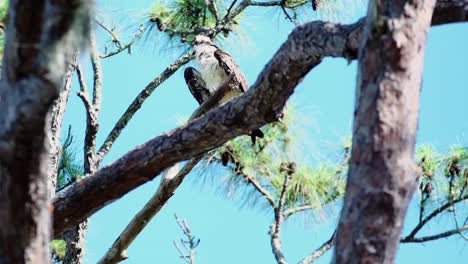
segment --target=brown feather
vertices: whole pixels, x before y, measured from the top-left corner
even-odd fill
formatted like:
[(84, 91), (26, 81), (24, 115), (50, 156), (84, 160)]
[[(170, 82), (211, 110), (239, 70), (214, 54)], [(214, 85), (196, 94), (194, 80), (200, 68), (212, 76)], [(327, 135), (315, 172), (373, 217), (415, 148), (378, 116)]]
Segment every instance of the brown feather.
[(232, 73), (233, 75), (233, 81), (237, 82), (240, 85), (238, 86), (241, 91), (241, 92), (245, 92), (248, 90), (249, 86), (247, 81), (243, 75), (239, 67), (232, 59), (230, 55), (218, 48), (214, 53), (215, 58), (217, 59), (221, 68), (223, 68), (228, 76)]
[(211, 95), (209, 91), (206, 87), (205, 81), (201, 78), (201, 74), (197, 70), (192, 67), (189, 67), (185, 69), (184, 73), (184, 77), (187, 85), (191, 93), (200, 105), (210, 97)]

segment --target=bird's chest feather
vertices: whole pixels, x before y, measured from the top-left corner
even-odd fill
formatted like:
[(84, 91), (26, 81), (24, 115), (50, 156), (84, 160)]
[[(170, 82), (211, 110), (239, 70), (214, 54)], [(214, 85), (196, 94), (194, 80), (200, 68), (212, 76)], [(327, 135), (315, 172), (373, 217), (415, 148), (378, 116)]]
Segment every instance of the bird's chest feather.
[(198, 53), (196, 57), (197, 57), (197, 61), (202, 77), (206, 84), (210, 92), (214, 92), (219, 86), (227, 77), (225, 71), (219, 66), (219, 62), (214, 56), (214, 52), (209, 50), (205, 50)]

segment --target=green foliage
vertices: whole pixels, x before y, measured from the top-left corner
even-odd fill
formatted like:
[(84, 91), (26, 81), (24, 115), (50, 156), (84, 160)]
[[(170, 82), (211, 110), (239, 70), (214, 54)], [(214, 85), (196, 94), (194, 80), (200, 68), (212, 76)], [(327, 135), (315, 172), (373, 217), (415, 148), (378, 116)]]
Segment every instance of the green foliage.
[(430, 145), (421, 145), (421, 146), (417, 148), (416, 153), (417, 160), (419, 161), (419, 166), (421, 167), (422, 171), (422, 178), (425, 179), (431, 179), (435, 172), (438, 164), (437, 155), (436, 151), (434, 147)]
[[(207, 31), (214, 28), (217, 24), (216, 18), (212, 12), (209, 9), (204, 0), (177, 0), (164, 3), (159, 1), (155, 2), (151, 7), (148, 12), (150, 28), (155, 25), (158, 30), (165, 32), (171, 37), (178, 37), (183, 42), (187, 41), (189, 42), (193, 40), (195, 36), (201, 32)], [(237, 19), (230, 22), (231, 27), (237, 23)]]
[(77, 163), (77, 159), (75, 153), (72, 148), (73, 137), (71, 135), (70, 128), (69, 128), (67, 137), (62, 147), (61, 156), (58, 169), (56, 190), (58, 191), (64, 188), (74, 182), (83, 175), (83, 170), (82, 166)]
[(56, 261), (60, 261), (64, 259), (66, 252), (66, 242), (63, 240), (59, 239), (55, 239), (50, 242), (50, 246), (52, 253), (56, 259)]
[(8, 7), (8, 1), (6, 0), (0, 0), (0, 23), (5, 24), (6, 24), (7, 15)]
[(299, 163), (298, 158), (301, 154), (297, 150), (297, 143), (298, 139), (294, 129), (290, 129), (295, 122), (293, 107), (288, 106), (281, 121), (270, 124), (261, 128), (265, 135), (264, 139), (258, 139), (254, 147), (250, 137), (239, 137), (229, 142), (210, 154), (208, 160), (216, 164), (225, 163), (228, 173), (226, 179), (226, 194), (231, 195), (236, 192), (249, 190), (242, 196), (246, 203), (255, 205), (262, 200), (252, 184), (252, 181), (258, 182), (278, 203), (283, 188), (284, 180), (287, 175), (286, 164), (293, 163), (297, 164), (294, 172), (291, 176), (286, 192), (286, 209), (304, 205), (308, 205), (318, 209), (325, 205), (334, 201), (343, 195), (344, 191), (345, 181), (346, 162), (340, 162), (336, 164), (329, 162), (322, 162), (314, 167), (307, 163)]
[(421, 169), (420, 186), (419, 190), (421, 195), (421, 218), (424, 214), (424, 212), (428, 212), (427, 208), (436, 208), (442, 204), (446, 204), (467, 194), (468, 176), (468, 148), (457, 145), (453, 146), (448, 154), (443, 154), (437, 153), (434, 147), (427, 145), (423, 145), (417, 149), (417, 163)]
[(6, 0), (0, 0), (0, 61), (3, 56), (4, 45), (5, 37), (5, 30), (7, 21), (8, 1)]

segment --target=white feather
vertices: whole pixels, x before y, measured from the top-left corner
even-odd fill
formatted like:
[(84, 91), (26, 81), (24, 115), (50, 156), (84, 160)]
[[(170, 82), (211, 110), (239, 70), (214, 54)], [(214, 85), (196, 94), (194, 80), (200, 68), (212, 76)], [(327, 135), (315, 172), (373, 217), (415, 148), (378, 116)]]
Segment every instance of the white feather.
[(220, 67), (217, 59), (215, 58), (214, 53), (217, 49), (216, 47), (208, 44), (203, 43), (195, 46), (195, 57), (200, 71), (203, 79), (207, 85), (207, 89), (212, 93), (216, 91), (220, 84), (227, 78), (227, 74), (225, 73), (224, 69)]

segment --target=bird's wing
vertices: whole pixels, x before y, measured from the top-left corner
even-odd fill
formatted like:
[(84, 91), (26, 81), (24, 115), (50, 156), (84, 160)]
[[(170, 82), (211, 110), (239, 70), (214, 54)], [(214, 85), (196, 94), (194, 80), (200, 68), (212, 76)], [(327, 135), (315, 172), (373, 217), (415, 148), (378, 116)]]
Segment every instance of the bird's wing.
[(192, 67), (187, 67), (184, 72), (184, 76), (186, 83), (188, 86), (191, 93), (200, 105), (210, 97), (211, 95), (209, 91), (206, 87), (206, 85), (204, 81), (201, 77), (201, 73)]
[(214, 53), (215, 58), (217, 59), (219, 64), (221, 68), (223, 68), (227, 75), (233, 74), (233, 78), (235, 81), (239, 83), (239, 88), (242, 92), (246, 92), (249, 87), (248, 83), (241, 71), (239, 67), (232, 59), (230, 55), (218, 48)]

